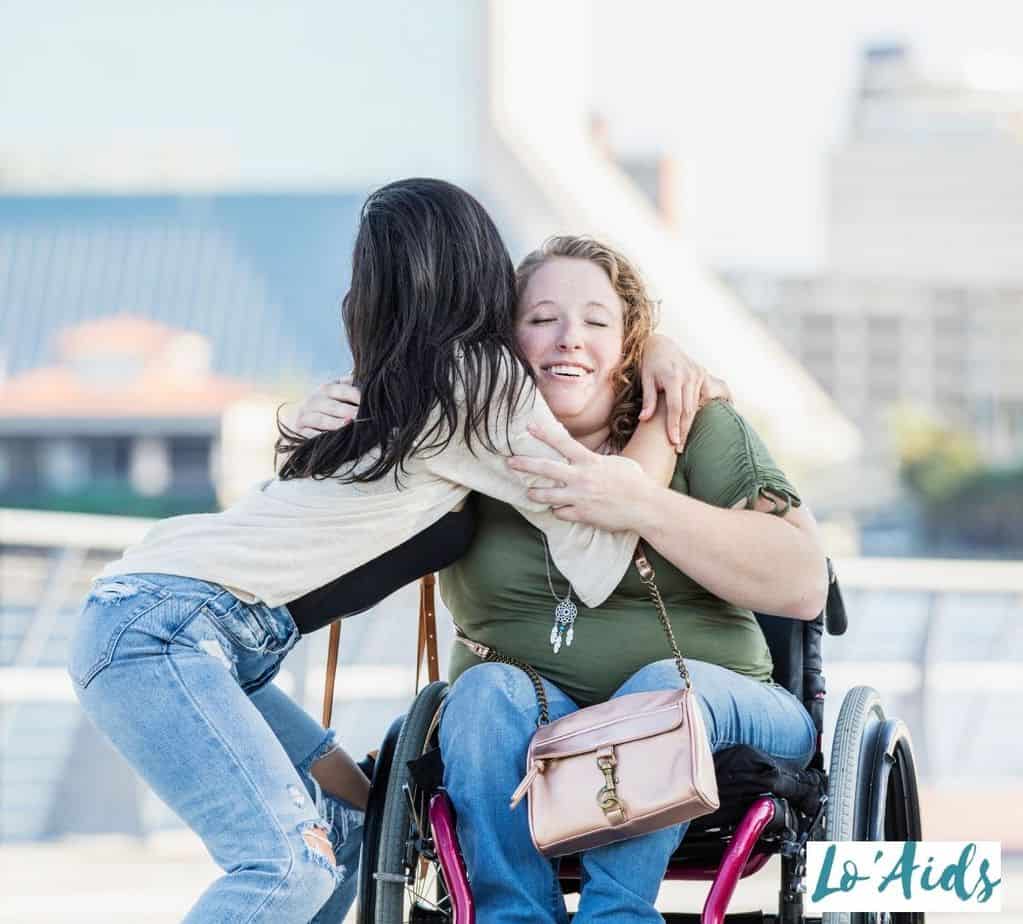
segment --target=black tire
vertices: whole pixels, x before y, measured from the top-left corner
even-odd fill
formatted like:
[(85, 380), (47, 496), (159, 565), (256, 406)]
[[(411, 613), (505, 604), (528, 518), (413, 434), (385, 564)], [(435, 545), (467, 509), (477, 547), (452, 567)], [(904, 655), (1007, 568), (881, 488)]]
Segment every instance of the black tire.
[(375, 877), (371, 886), (374, 892), (374, 924), (405, 924), (406, 882), (409, 840), (412, 827), (412, 816), (405, 788), (410, 779), (407, 763), (421, 756), (427, 744), (427, 734), (446, 693), (448, 684), (438, 680), (424, 688), (414, 701), (405, 719), (398, 737), (388, 782), (379, 839)]
[[(828, 782), (828, 800), (824, 840), (833, 841), (900, 840), (919, 839), (919, 807), (916, 790), (915, 770), (909, 736), (901, 722), (887, 719), (877, 690), (866, 686), (857, 686), (848, 692), (841, 706), (833, 737)], [(823, 924), (923, 924), (923, 913), (875, 913), (829, 912), (823, 915)], [(888, 748), (894, 758), (883, 766)], [(881, 793), (884, 805), (874, 805)], [(882, 832), (875, 830), (881, 820)]]
[(385, 736), (374, 764), (368, 801), (363, 829), (363, 837), (359, 870), (359, 898), (357, 920), (359, 924), (373, 924), (375, 917), (375, 894), (373, 874), (376, 872), (381, 829), (383, 818), (387, 787), (396, 746), (404, 718), (403, 715), (394, 720)]

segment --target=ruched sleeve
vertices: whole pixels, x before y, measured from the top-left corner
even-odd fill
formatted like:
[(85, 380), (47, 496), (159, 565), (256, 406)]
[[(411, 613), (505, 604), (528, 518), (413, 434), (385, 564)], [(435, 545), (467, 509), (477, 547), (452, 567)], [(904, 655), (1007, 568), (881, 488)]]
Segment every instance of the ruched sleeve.
[(710, 403), (697, 414), (688, 438), (682, 464), (690, 496), (715, 506), (727, 508), (738, 506), (742, 501), (745, 508), (752, 508), (758, 497), (763, 496), (774, 501), (774, 509), (770, 512), (780, 516), (802, 503), (795, 489), (777, 465), (759, 436), (742, 416), (728, 402), (717, 400)]

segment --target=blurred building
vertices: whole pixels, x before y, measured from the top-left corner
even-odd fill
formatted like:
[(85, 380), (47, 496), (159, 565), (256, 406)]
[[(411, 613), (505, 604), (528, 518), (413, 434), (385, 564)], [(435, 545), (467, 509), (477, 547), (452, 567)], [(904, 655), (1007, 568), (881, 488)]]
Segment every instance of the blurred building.
[[(348, 369), (339, 316), (360, 205), (371, 188), (402, 176), (439, 175), (474, 191), (495, 218), (514, 258), (554, 233), (598, 233), (634, 256), (665, 306), (661, 327), (732, 385), (741, 406), (809, 496), (806, 473), (846, 465), (859, 450), (859, 432), (781, 342), (701, 262), (639, 188), (670, 189), (671, 173), (639, 163), (626, 173), (594, 142), (590, 128), (588, 4), (582, 1), (441, 0), (421, 5), (382, 0), (367, 6), (276, 6), (272, 15), (245, 18), (245, 41), (237, 41), (238, 21), (227, 7), (177, 8), (155, 16), (59, 17), (49, 25), (42, 50), (25, 34), (14, 70), (30, 91), (12, 96), (0, 117), (0, 355), (0, 379), (26, 410), (3, 418), (4, 432), (8, 476), (59, 490), (105, 472), (134, 492), (185, 478), (198, 484), (217, 467), (213, 419), (221, 412), (221, 471), (235, 478), (224, 498), (251, 482), (244, 463), (264, 453), (242, 450), (228, 463), (229, 442), (241, 447), (271, 416), (248, 402), (239, 383), (310, 384)], [(139, 781), (82, 716), (62, 667), (76, 610), (92, 575), (131, 540), (125, 526), (78, 515), (0, 509), (0, 706), (0, 839), (31, 840), (74, 832), (144, 831), (180, 824), (165, 811), (144, 809)], [(363, 747), (377, 742), (395, 710), (366, 710), (380, 675), (404, 676), (410, 655), (394, 647), (404, 630), (387, 618), (362, 622), (381, 636), (376, 648), (347, 641), (345, 658), (365, 666), (374, 683), (357, 692), (348, 720)], [(203, 337), (209, 365), (194, 371), (207, 396), (171, 413), (159, 411), (159, 394), (172, 405), (188, 391), (188, 381), (155, 378), (144, 389), (131, 375), (147, 366), (137, 351), (111, 351), (105, 339), (128, 317), (148, 322), (125, 340), (172, 378), (180, 368), (159, 351)], [(65, 84), (53, 78), (53, 61), (72, 61), (82, 111), (69, 112)], [(70, 384), (45, 406), (30, 405), (50, 377)], [(63, 353), (51, 352), (66, 330), (84, 324)], [(46, 439), (45, 462), (27, 441)], [(191, 421), (185, 430), (168, 430), (170, 419)], [(73, 401), (85, 401), (78, 416), (66, 413)], [(103, 445), (89, 441), (102, 421)], [(93, 67), (97, 46), (108, 66)], [(134, 432), (120, 425), (133, 413)]]
[(790, 349), (867, 436), (867, 455), (892, 479), (889, 415), (893, 403), (911, 404), (944, 424), (970, 432), (989, 461), (1004, 462), (1023, 456), (1023, 184), (1023, 93), (928, 82), (915, 72), (908, 49), (897, 45), (867, 49), (848, 142), (831, 158), (828, 268), (818, 275), (785, 277), (737, 271), (724, 274), (736, 293)]
[(0, 383), (0, 506), (161, 515), (212, 509), (216, 504), (222, 418), (234, 405), (257, 394), (254, 384), (214, 373), (210, 368), (211, 343), (200, 334), (129, 316), (117, 316), (86, 322), (62, 330), (54, 363), (26, 371)]
[[(45, 345), (57, 328), (86, 318), (128, 313), (202, 333), (211, 341), (213, 370), (254, 380), (315, 380), (345, 371), (348, 359), (338, 318), (359, 206), (370, 188), (409, 174), (443, 176), (475, 192), (494, 215), (515, 258), (555, 232), (600, 233), (635, 256), (666, 308), (661, 325), (730, 382), (746, 410), (792, 469), (808, 472), (848, 460), (859, 448), (858, 432), (777, 340), (720, 284), (644, 197), (638, 185), (593, 142), (588, 74), (593, 62), (586, 22), (595, 12), (581, 0), (559, 3), (440, 0), (424, 9), (386, 0), (357, 11), (322, 7), (314, 24), (301, 8), (282, 8), (271, 20), (246, 22), (246, 41), (232, 45), (230, 73), (224, 73), (222, 41), (196, 41), (237, 27), (225, 11), (187, 10), (111, 30), (99, 20), (60, 22), (47, 37), (47, 57), (75, 56), (88, 40), (116, 48), (133, 67), (130, 78), (112, 82), (109, 73), (82, 67), (79, 95), (88, 100), (87, 116), (76, 119), (73, 147), (55, 137), (19, 99), (0, 118), (10, 137), (0, 149), (0, 248), (0, 346), (12, 374), (43, 362)], [(18, 77), (43, 94), (51, 82), (39, 59), (17, 48)], [(672, 186), (669, 172), (639, 164), (631, 172), (641, 185)], [(138, 128), (138, 111), (153, 112), (160, 127)], [(178, 50), (188, 47), (191, 65), (182, 73)], [(674, 306), (701, 304), (699, 316)]]
[(947, 425), (971, 434), (985, 458), (1000, 464), (1023, 457), (1023, 286), (954, 285), (885, 277), (861, 277), (826, 273), (815, 276), (779, 277), (758, 273), (726, 273), (735, 291), (797, 355), (804, 366), (863, 430), (868, 439), (867, 456), (887, 460), (891, 450), (890, 422), (893, 404), (908, 405)]
[(1023, 284), (1023, 171), (1023, 86), (1007, 83), (1003, 86), (964, 77), (957, 81), (927, 78), (916, 69), (909, 47), (897, 44), (871, 47), (864, 51), (859, 90), (854, 102), (847, 140), (830, 158), (829, 265), (837, 274), (877, 277), (884, 276), (979, 286)]
[(353, 231), (363, 196), (362, 189), (346, 194), (125, 194), (118, 191), (83, 195), (55, 192), (0, 195), (0, 377), (14, 375), (49, 362), (54, 342), (64, 328), (91, 319), (129, 315), (201, 334), (209, 342), (211, 370), (257, 382), (301, 381), (341, 373), (350, 364), (340, 320), (340, 302), (346, 288)]

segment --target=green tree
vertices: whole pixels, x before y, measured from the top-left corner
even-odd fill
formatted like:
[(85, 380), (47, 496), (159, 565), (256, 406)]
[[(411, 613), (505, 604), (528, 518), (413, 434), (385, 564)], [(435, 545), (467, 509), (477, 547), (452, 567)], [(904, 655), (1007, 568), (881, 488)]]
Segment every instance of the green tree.
[(943, 424), (917, 409), (901, 406), (893, 411), (891, 420), (895, 444), (898, 455), (900, 479), (915, 497), (927, 507), (947, 501), (969, 480), (983, 469), (977, 445), (970, 434)]

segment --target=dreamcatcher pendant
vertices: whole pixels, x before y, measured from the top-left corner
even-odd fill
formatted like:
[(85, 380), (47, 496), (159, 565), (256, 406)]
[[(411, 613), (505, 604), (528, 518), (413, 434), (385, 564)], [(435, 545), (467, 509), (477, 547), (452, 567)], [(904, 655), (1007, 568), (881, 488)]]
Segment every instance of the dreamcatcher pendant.
[(550, 641), (554, 654), (559, 653), (563, 644), (569, 648), (572, 644), (574, 637), (574, 623), (578, 613), (577, 605), (567, 596), (564, 600), (560, 600), (554, 611), (554, 622), (550, 636)]

